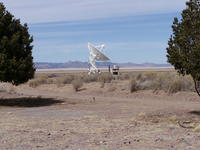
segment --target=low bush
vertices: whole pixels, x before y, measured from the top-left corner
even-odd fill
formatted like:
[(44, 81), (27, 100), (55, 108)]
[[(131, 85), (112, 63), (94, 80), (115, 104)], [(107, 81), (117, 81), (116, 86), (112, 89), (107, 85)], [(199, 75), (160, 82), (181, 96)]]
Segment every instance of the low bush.
[(83, 85), (83, 82), (80, 80), (73, 80), (72, 82), (72, 86), (73, 88), (76, 92), (80, 90), (80, 89)]
[(107, 83), (111, 83), (113, 79), (114, 80), (128, 80), (128, 84), (127, 83), (126, 86), (126, 90), (128, 85), (129, 87), (130, 92), (132, 92), (140, 90), (152, 90), (155, 92), (157, 92), (161, 90), (170, 93), (175, 93), (181, 91), (194, 91), (194, 84), (192, 78), (189, 76), (180, 76), (175, 72), (124, 72), (126, 73), (122, 73), (117, 77), (119, 78), (114, 78), (114, 76), (109, 73), (94, 74), (88, 75), (87, 73), (73, 74), (47, 74), (45, 75), (37, 74), (36, 78), (28, 82), (29, 86), (34, 88), (39, 86), (42, 84), (56, 84), (59, 86), (63, 86), (66, 84), (72, 84), (73, 87), (77, 92), (83, 83), (99, 82), (101, 88), (104, 88), (106, 82)]
[(168, 92), (169, 94), (174, 93), (176, 93), (182, 90), (182, 84), (181, 80), (177, 79), (179, 80), (176, 80), (172, 81), (169, 85)]
[(119, 79), (122, 80), (129, 80), (131, 75), (129, 74), (131, 73), (122, 73), (119, 75)]
[(129, 82), (129, 89), (131, 93), (132, 93), (139, 90), (139, 86), (135, 78), (132, 78)]
[(81, 77), (82, 81), (83, 79), (83, 82), (87, 83), (96, 82), (98, 81), (98, 76), (100, 75), (96, 74), (87, 75), (89, 74), (83, 74)]
[(35, 88), (39, 86), (40, 85), (48, 83), (47, 82), (48, 76), (44, 75), (45, 76), (40, 76), (36, 78), (31, 80), (28, 82), (29, 86)]
[(57, 76), (56, 80), (53, 81), (56, 82), (57, 85), (59, 86), (67, 84), (71, 84), (74, 79), (75, 79), (75, 75), (66, 75), (58, 77)]
[(100, 82), (107, 83), (112, 83), (110, 82), (114, 79), (113, 75), (112, 75), (109, 73), (103, 73), (99, 75), (98, 78), (99, 83)]
[(187, 76), (188, 77), (184, 77), (180, 76), (178, 79), (177, 77), (171, 80), (171, 83), (170, 81), (168, 87), (168, 91), (169, 95), (171, 93), (176, 93), (180, 91), (194, 91), (193, 83), (192, 79)]

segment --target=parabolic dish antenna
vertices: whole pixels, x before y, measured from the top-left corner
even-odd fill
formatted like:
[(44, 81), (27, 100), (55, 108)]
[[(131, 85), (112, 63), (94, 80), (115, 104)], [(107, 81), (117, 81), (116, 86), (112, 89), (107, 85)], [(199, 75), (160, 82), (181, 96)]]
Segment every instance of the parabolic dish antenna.
[(89, 74), (94, 73), (94, 74), (96, 73), (100, 73), (100, 72), (96, 65), (96, 61), (109, 61), (110, 59), (102, 53), (102, 49), (106, 46), (104, 44), (99, 46), (95, 46), (90, 43), (88, 43), (88, 47), (90, 55), (89, 56), (89, 62), (90, 66), (89, 70)]

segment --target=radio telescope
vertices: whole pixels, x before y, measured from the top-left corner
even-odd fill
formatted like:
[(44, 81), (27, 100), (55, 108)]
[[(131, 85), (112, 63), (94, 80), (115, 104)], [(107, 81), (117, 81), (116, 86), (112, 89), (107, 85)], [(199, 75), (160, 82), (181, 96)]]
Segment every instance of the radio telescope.
[(105, 45), (94, 46), (90, 43), (88, 43), (89, 55), (89, 62), (90, 66), (89, 68), (89, 72), (88, 74), (94, 73), (92, 74), (100, 73), (100, 72), (96, 65), (96, 61), (109, 61), (110, 59), (102, 53), (102, 51), (105, 47)]

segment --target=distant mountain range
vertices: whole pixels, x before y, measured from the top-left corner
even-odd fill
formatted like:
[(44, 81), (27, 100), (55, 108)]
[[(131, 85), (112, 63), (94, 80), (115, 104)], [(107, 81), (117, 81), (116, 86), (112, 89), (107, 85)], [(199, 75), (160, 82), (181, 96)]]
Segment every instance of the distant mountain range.
[[(35, 67), (38, 69), (48, 69), (65, 68), (88, 68), (89, 65), (88, 62), (74, 61), (68, 61), (70, 62), (62, 63), (57, 63), (41, 62), (37, 62), (35, 63)], [(133, 63), (127, 62), (129, 63), (120, 63), (104, 62), (97, 62), (97, 66), (101, 68), (108, 67), (109, 65), (111, 66), (116, 65), (122, 68), (137, 67), (169, 67), (172, 65), (167, 64), (163, 64), (147, 63), (139, 64)]]

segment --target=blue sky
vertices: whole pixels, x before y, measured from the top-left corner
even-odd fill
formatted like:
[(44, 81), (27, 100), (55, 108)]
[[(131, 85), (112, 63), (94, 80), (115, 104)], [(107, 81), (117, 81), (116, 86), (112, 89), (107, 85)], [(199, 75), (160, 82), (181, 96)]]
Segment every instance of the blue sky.
[(17, 18), (21, 19), (22, 23), (28, 23), (30, 32), (34, 37), (34, 43), (33, 56), (35, 62), (57, 62), (78, 61), (87, 61), (88, 55), (87, 43), (90, 42), (98, 45), (104, 43), (106, 46), (105, 52), (108, 57), (110, 57), (112, 62), (126, 62), (143, 63), (147, 62), (160, 63), (166, 63), (166, 52), (167, 42), (170, 36), (172, 22), (174, 17), (179, 17), (181, 12), (185, 7), (186, 0), (145, 0), (141, 1), (135, 0), (55, 0), (48, 0), (44, 1), (36, 0), (32, 1), (24, 0), (2, 0), (2, 1), (10, 12)]

